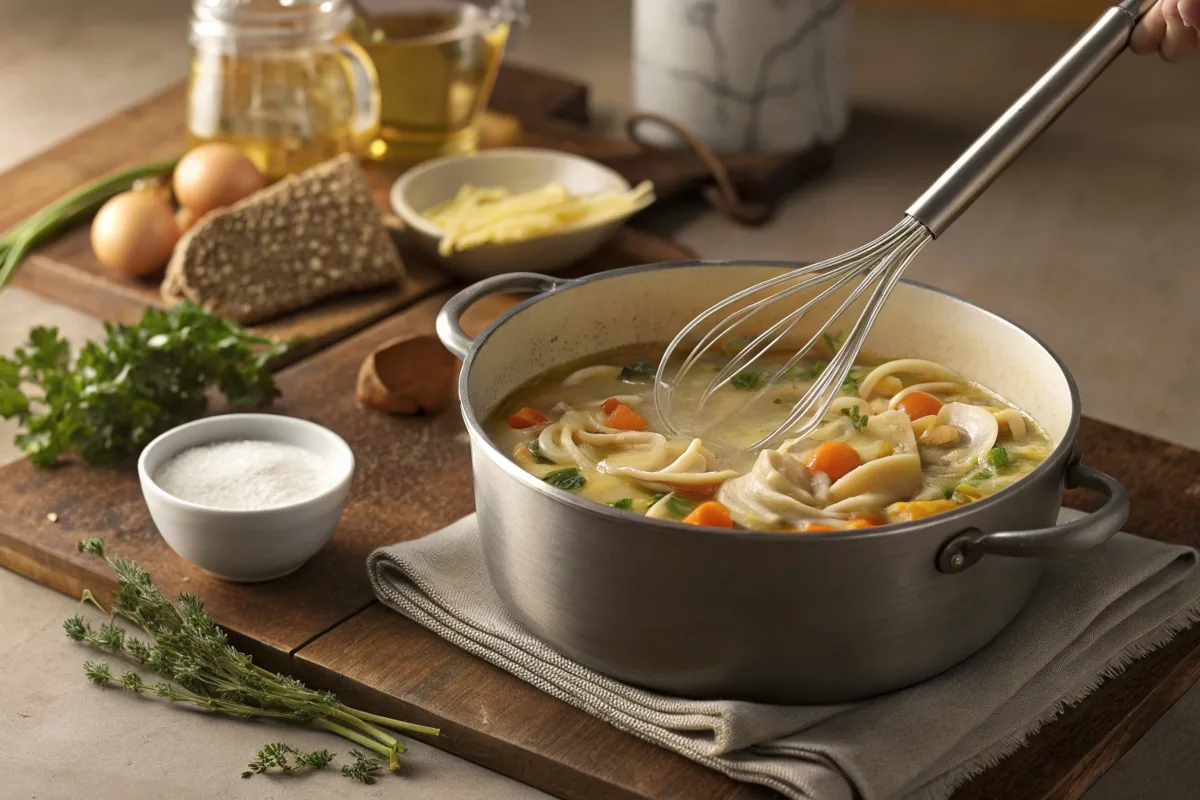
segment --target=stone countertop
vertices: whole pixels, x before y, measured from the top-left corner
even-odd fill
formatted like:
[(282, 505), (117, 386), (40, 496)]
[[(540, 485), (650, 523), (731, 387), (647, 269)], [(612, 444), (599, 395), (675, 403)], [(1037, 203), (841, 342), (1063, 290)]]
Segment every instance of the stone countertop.
[[(1087, 414), (1193, 447), (1200, 447), (1200, 420), (1187, 403), (1199, 397), (1200, 273), (1192, 263), (1200, 199), (1200, 59), (1171, 68), (1151, 59), (1119, 61), (948, 233), (922, 253), (909, 275), (955, 292), (1028, 326), (1062, 356), (1079, 381)], [(205, 717), (86, 685), (80, 666), (86, 653), (61, 635), (60, 621), (74, 611), (73, 601), (0, 570), (0, 774), (6, 777), (5, 797), (74, 798), (85, 784), (93, 797), (322, 797), (340, 789), (372, 796), (498, 798), (544, 795), (434, 749), (414, 745), (409, 780), (342, 789), (341, 777), (320, 775), (290, 782), (275, 777), (241, 781), (237, 775), (261, 743), (281, 737), (303, 746), (340, 748), (331, 737)], [(851, 248), (890, 227), (927, 184), (1072, 41), (1074, 32), (1026, 24), (858, 8), (852, 45), (854, 118), (830, 174), (792, 194), (773, 223), (758, 230), (735, 226), (696, 203), (659, 211), (648, 221), (709, 257), (818, 259)], [(185, 75), (187, 0), (7, 1), (0, 37), (0, 93), (9, 112), (0, 119), (0, 167), (7, 167)], [(589, 81), (599, 124), (614, 128), (629, 104), (629, 0), (589, 3), (530, 0), (533, 28), (512, 58)], [(1192, 691), (1088, 793), (1088, 800), (1192, 798), (1200, 775), (1200, 690)], [(13, 288), (0, 296), (0, 352), (10, 352), (32, 324), (56, 324), (77, 342), (99, 333), (97, 322)], [(13, 457), (10, 430), (0, 423), (0, 463)]]

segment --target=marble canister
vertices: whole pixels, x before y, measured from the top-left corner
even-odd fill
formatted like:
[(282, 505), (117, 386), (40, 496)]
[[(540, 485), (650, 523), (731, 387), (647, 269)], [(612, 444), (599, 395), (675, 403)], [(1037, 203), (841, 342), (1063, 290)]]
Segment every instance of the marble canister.
[[(841, 136), (848, 121), (846, 38), (849, 9), (847, 0), (634, 0), (633, 41), (634, 104), (637, 110), (657, 113), (673, 119), (718, 153), (801, 151), (819, 143), (831, 144)], [(672, 133), (644, 128), (643, 137), (667, 145), (676, 144)]]

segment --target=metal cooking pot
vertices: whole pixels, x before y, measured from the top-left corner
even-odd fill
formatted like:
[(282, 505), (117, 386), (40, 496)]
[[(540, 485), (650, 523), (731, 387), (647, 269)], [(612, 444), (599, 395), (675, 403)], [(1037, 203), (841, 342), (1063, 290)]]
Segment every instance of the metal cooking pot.
[[(528, 474), (488, 440), (483, 420), (509, 393), (546, 370), (612, 347), (668, 341), (687, 321), (719, 299), (799, 264), (750, 262), (681, 262), (629, 268), (573, 281), (526, 273), (501, 275), (470, 286), (445, 305), (436, 324), (442, 341), (465, 361), (460, 380), (461, 410), (470, 434), (479, 525), (490, 579), (509, 610), (534, 634), (564, 655), (616, 679), (673, 694), (785, 703), (831, 703), (867, 697), (923, 681), (977, 652), (1014, 618), (1038, 586), (1045, 560), (1099, 545), (1119, 529), (1128, 514), (1127, 494), (1113, 478), (1080, 464), (1075, 441), (1081, 413), (1077, 389), (1065, 366), (1037, 338), (995, 314), (936, 290), (906, 281), (896, 287), (865, 345), (871, 352), (932, 358), (999, 393), (1038, 420), (1057, 446), (1033, 473), (991, 497), (925, 520), (864, 530), (801, 534), (700, 528), (647, 519), (578, 498)], [(475, 301), (494, 292), (541, 292), (502, 316), (473, 342), (459, 327), (459, 316)], [(1064, 485), (1102, 492), (1109, 498), (1099, 512), (1056, 526)]]

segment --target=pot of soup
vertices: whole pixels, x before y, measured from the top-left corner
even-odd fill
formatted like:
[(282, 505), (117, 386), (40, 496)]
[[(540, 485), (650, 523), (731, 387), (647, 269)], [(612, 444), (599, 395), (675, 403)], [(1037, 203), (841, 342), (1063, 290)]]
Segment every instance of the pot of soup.
[[(1128, 513), (1126, 494), (1115, 480), (1080, 463), (1075, 441), (1081, 415), (1077, 389), (1065, 366), (1035, 337), (1005, 319), (943, 292), (905, 281), (895, 288), (822, 426), (807, 436), (755, 454), (744, 447), (781, 422), (839, 345), (836, 328), (775, 382), (771, 359), (721, 386), (693, 419), (687, 413), (739, 341), (721, 342), (674, 392), (673, 429), (658, 417), (653, 399), (654, 371), (667, 343), (694, 315), (739, 290), (799, 266), (791, 263), (681, 262), (618, 270), (574, 281), (519, 272), (475, 283), (448, 302), (438, 318), (439, 337), (464, 360), (458, 389), (471, 443), (479, 526), (490, 579), (509, 610), (529, 631), (569, 658), (625, 682), (677, 695), (785, 703), (832, 703), (867, 697), (923, 681), (977, 652), (1012, 620), (1036, 589), (1046, 560), (1100, 544), (1117, 531)], [(462, 312), (479, 298), (497, 292), (538, 292), (471, 340), (457, 323)], [(1056, 525), (1064, 485), (1107, 494), (1101, 510), (1066, 524)], [(843, 299), (834, 295), (810, 317), (823, 321)], [(785, 347), (773, 358), (781, 365), (798, 353)], [(815, 332), (796, 330), (794, 349)], [(788, 309), (756, 322), (764, 330)]]

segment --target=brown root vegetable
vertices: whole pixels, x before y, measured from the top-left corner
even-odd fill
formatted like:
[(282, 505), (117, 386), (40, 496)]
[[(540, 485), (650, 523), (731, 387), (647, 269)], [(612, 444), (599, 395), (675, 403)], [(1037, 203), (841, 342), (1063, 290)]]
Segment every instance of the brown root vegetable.
[(232, 205), (262, 189), (266, 184), (266, 180), (253, 161), (238, 148), (227, 143), (208, 143), (191, 150), (180, 160), (173, 173), (173, 188), (180, 205), (192, 211), (197, 218), (213, 210)]
[(176, 223), (180, 234), (186, 233), (194, 224), (199, 216), (186, 207), (180, 207), (175, 214)]
[(358, 375), (356, 395), (359, 402), (366, 406), (390, 413), (409, 415), (438, 412), (454, 400), (459, 364), (457, 358), (445, 349), (436, 336), (425, 334), (412, 334), (396, 338), (380, 346), (364, 360)]
[(147, 277), (158, 273), (167, 262), (180, 236), (173, 209), (164, 197), (152, 191), (127, 191), (114, 196), (101, 207), (93, 221), (90, 234), (91, 245), (97, 260), (106, 267), (128, 277)]

